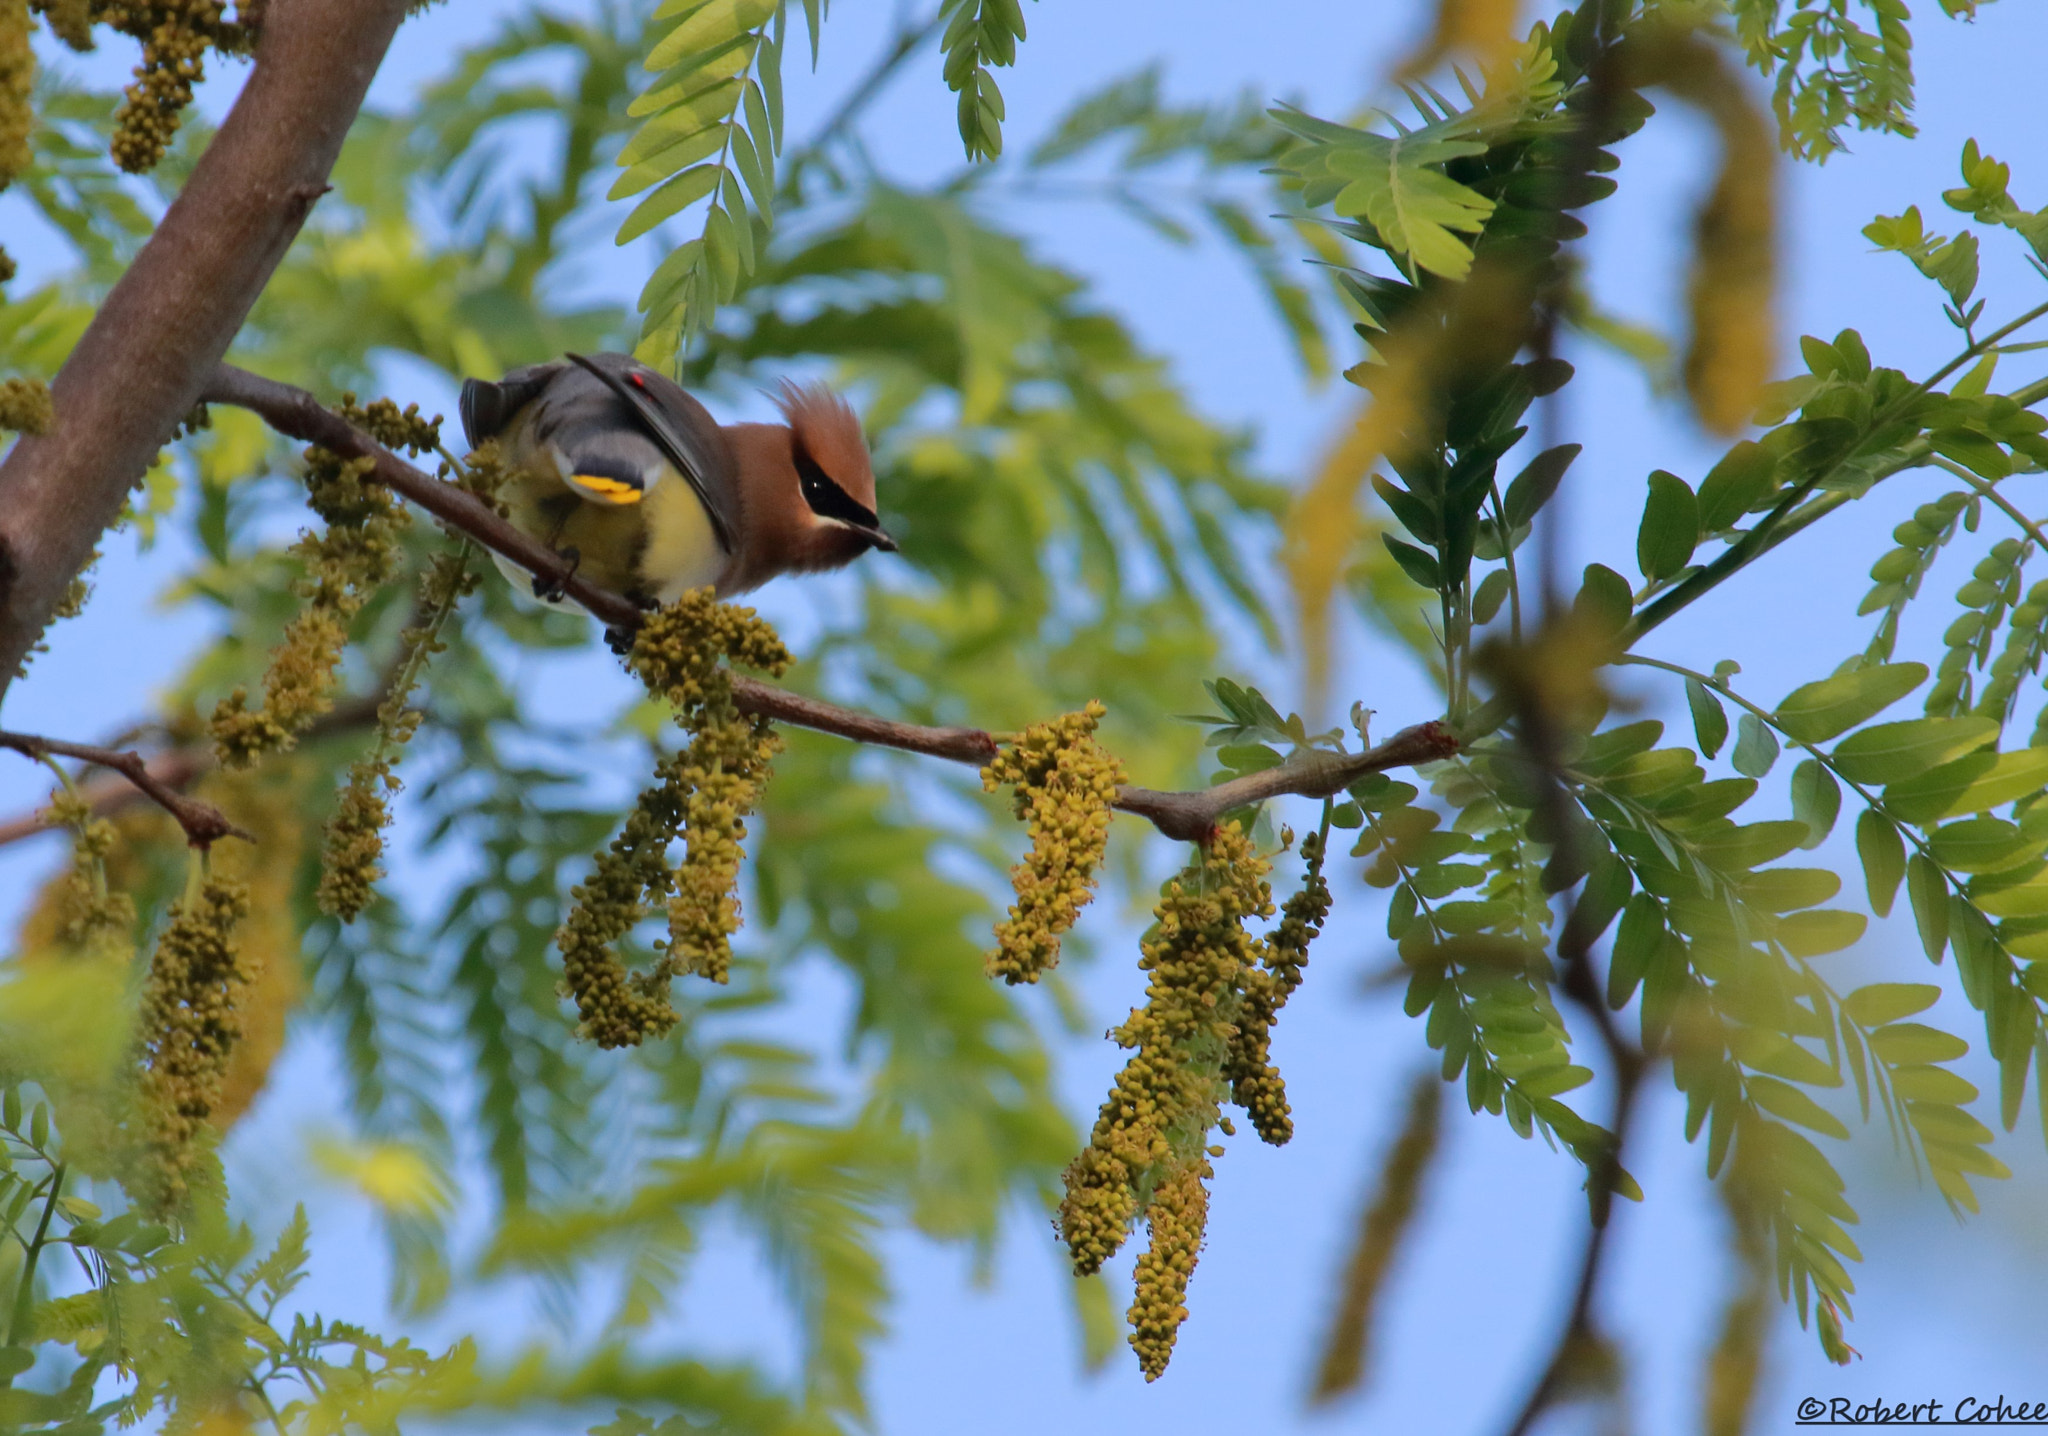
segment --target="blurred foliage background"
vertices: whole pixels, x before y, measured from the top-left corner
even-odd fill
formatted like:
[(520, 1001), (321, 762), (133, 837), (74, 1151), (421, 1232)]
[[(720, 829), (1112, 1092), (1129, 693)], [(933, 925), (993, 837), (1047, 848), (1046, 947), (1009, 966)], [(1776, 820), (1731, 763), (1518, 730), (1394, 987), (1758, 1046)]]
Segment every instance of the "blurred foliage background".
[[(727, 39), (661, 46), (709, 12), (604, 3), (580, 12), (505, 6), (495, 31), (441, 59), (435, 79), (358, 121), (335, 184), (262, 299), (230, 358), (333, 400), (487, 375), (567, 351), (640, 347), (725, 413), (784, 376), (829, 378), (856, 399), (875, 457), (884, 520), (903, 554), (763, 599), (799, 654), (793, 687), (918, 722), (1008, 731), (1100, 699), (1104, 739), (1137, 783), (1190, 787), (1316, 744), (1239, 687), (1201, 682), (1231, 672), (1318, 710), (1380, 699), (1344, 687), (1367, 632), (1441, 686), (1381, 731), (1448, 709), (1481, 741), (1513, 699), (1480, 655), (1502, 584), (1451, 571), (1454, 551), (1504, 572), (1565, 466), (1516, 493), (1524, 463), (1579, 437), (1521, 381), (1520, 406), (1473, 415), (1478, 377), (1435, 361), (1469, 352), (1401, 320), (1432, 314), (1445, 332), (1536, 314), (1495, 364), (1574, 346), (1616, 353), (1706, 426), (1744, 432), (1758, 401), (1794, 456), (1826, 440), (1798, 423), (1864, 422), (1842, 392), (1874, 379), (1848, 343), (1806, 349), (1809, 375), (1765, 397), (1776, 370), (1774, 156), (1824, 155), (1854, 130), (1910, 127), (1903, 9), (1736, 5), (1597, 90), (1594, 57), (1548, 36), (1595, 33), (1601, 6), (1530, 22), (1481, 3), (1445, 3), (1414, 50), (1374, 76), (1433, 79), (1407, 96), (1362, 84), (1355, 110), (1268, 118), (1266, 99), (1171, 100), (1156, 69), (1078, 95), (1030, 144), (1005, 144), (993, 68), (1032, 61), (1007, 0), (911, 15), (818, 123), (785, 139), (772, 80), (714, 117), (727, 173), (691, 181), (685, 128), (667, 150), (635, 137), (713, 48), (804, 84), (808, 50), (834, 42), (820, 7), (712, 4)], [(391, 1331), (451, 1318), (478, 1331), (426, 1348), (373, 1332), (368, 1323), (303, 1317), (295, 1289), (320, 1240), (286, 1192), (153, 1226), (93, 1171), (95, 1109), (124, 1060), (134, 954), (188, 882), (180, 834), (161, 812), (126, 806), (103, 864), (137, 919), (119, 953), (81, 956), (60, 932), (63, 877), (30, 904), (0, 998), (10, 1173), (0, 1207), (26, 1239), (0, 1250), (9, 1293), (4, 1422), (77, 1431), (159, 1408), (190, 1424), (382, 1428), (409, 1414), (619, 1430), (837, 1431), (872, 1421), (871, 1372), (907, 1230), (964, 1251), (985, 1269), (1009, 1232), (1039, 1232), (1086, 1137), (1060, 1058), (1103, 1014), (1065, 968), (1021, 1001), (982, 976), (1019, 838), (968, 773), (795, 730), (749, 844), (748, 924), (729, 988), (678, 987), (684, 1021), (668, 1040), (601, 1054), (565, 1020), (552, 935), (664, 736), (663, 715), (621, 683), (610, 712), (561, 701), (587, 679), (596, 635), (487, 581), (441, 630), (380, 902), (353, 925), (319, 917), (319, 832), (340, 776), (370, 741), (421, 573), (441, 541), (415, 524), (403, 571), (359, 616), (336, 710), (288, 757), (194, 787), (257, 837), (217, 852), (255, 890), (244, 955), (259, 972), (215, 1119), (224, 1130), (253, 1105), (291, 1043), (334, 1042), (350, 1124), (312, 1150), (327, 1175), (365, 1193), (378, 1213), (394, 1284)], [(170, 596), (208, 635), (152, 714), (81, 711), (62, 735), (198, 748), (215, 701), (258, 679), (296, 600), (297, 458), (251, 415), (221, 407), (164, 453), (129, 520), (145, 545), (174, 536), (191, 558)], [(1299, 483), (1255, 458), (1254, 436), (1209, 416), (1104, 293), (1049, 258), (1014, 222), (1020, 206), (1098, 206), (1137, 221), (1162, 246), (1219, 246), (1262, 296), (1301, 376), (1351, 372), (1339, 438)], [(50, 65), (37, 80), (33, 158), (17, 184), (64, 240), (67, 262), (10, 290), (0, 323), (9, 373), (53, 373), (208, 136), (191, 116), (147, 180), (119, 176), (107, 156), (115, 100)], [(1664, 112), (1705, 116), (1724, 158), (1685, 244), (1692, 300), (1670, 337), (1605, 312), (1579, 280), (1568, 214), (1601, 195), (1607, 146)], [(1485, 761), (1432, 776), (1455, 844), (1398, 856), (1438, 830), (1421, 790), (1372, 786), (1347, 819), (1380, 836), (1372, 883), (1435, 898), (1488, 882), (1480, 927), (1555, 949), (1568, 907), (1533, 867), (1542, 794), (1501, 794)], [(1613, 568), (1566, 579), (1531, 542), (1513, 617), (1547, 604), (1626, 615), (1687, 580), (1696, 546), (1739, 533), (1805, 479), (1759, 480), (1714, 524), (1634, 459)], [(1391, 1091), (1373, 1106), (1410, 1109), (1385, 1171), (1359, 1198), (1358, 1245), (1331, 1250), (1321, 1395), (1357, 1384), (1375, 1297), (1433, 1149), (1437, 1106)], [(673, 1304), (710, 1242), (743, 1241), (765, 1255), (787, 1334), (770, 1351), (678, 1335)], [(1606, 845), (1649, 858), (1657, 826), (1642, 814), (1684, 807), (1707, 782), (1694, 757), (1663, 762), (1674, 788), (1607, 790), (1656, 741), (1625, 711), (1573, 772)], [(1855, 472), (1930, 434), (1969, 495), (2038, 463), (1990, 371)], [(1807, 1061), (1725, 1040), (1708, 1065), (1744, 1085), (1725, 1117), (1828, 1131), (1797, 1084), (1843, 1086), (1833, 1008), (1826, 1043), (1785, 1019)], [(957, 90), (963, 159), (916, 184), (882, 172), (866, 127), (892, 85)], [(1736, 1283), (1707, 1430), (1740, 1430), (1754, 1409), (1755, 1360), (1774, 1305), (1767, 1279)], [(1464, 537), (1416, 516), (1418, 428), (1446, 425), (1438, 478), (1483, 451), (1494, 495)], [(2003, 596), (2034, 549), (2021, 544), (1961, 640), (1914, 650), (1981, 673), (2005, 631), (2030, 677), (2043, 613)], [(1711, 900), (1833, 823), (1815, 778), (1783, 829), (1697, 879)], [(1918, 215), (1872, 240), (1900, 249), (1958, 310), (1956, 347), (1978, 348), (1958, 250), (1923, 240)], [(1107, 903), (1137, 914), (1181, 855), (1121, 821)], [(1553, 1399), (1623, 1399), (1615, 1349), (1569, 1320)], [(1702, 718), (1696, 747), (1762, 779), (1797, 705), (1737, 712), (1727, 755)], [(1062, 1282), (1086, 1363), (1128, 1359), (1103, 1277)], [(2036, 780), (1976, 872), (2037, 873)], [(639, 307), (588, 281), (623, 222), (652, 275)], [(1568, 1027), (1543, 979), (1517, 979), (1548, 1056), (1534, 1070), (1592, 1074), (1567, 1062)], [(1925, 569), (1985, 506), (1965, 496), (1900, 540)], [(2038, 248), (2002, 177), (1949, 205)], [(1452, 1038), (1512, 1082), (1521, 1015)], [(1841, 948), (1825, 933), (1758, 939), (1789, 971)], [(1602, 1142), (1548, 1108), (1531, 1107), (1599, 1182)], [(1999, 989), (2034, 1010), (2023, 910)], [(1350, 929), (1349, 979), (1392, 960), (1372, 921)], [(1548, 241), (1533, 271), (1489, 268), (1489, 239)], [(1762, 1269), (1770, 1223), (1733, 1226), (1731, 1270)], [(1409, 966), (1478, 983), (1488, 957), (1452, 950)], [(1658, 651), (1727, 699), (1717, 654)], [(1826, 1243), (1798, 1250), (1819, 1291), (1841, 1293)], [(1181, 717), (1234, 694), (1247, 704), (1207, 731)], [(1698, 941), (1699, 924), (1673, 915), (1637, 943)], [(516, 1321), (490, 1319), (512, 1283), (538, 1296)], [(1959, 1112), (1976, 1094), (1921, 1082), (1920, 1099)], [(1833, 1219), (1798, 1211), (1777, 1234), (1794, 1245)], [(1131, 943), (1105, 921), (1100, 961), (1129, 965)], [(1902, 1051), (1894, 1066), (1940, 1068), (1949, 1045)], [(1598, 661), (1569, 647), (1546, 660), (1586, 676)], [(1670, 1010), (1628, 1008), (1653, 1043)], [(1976, 692), (1928, 713), (1968, 720)]]

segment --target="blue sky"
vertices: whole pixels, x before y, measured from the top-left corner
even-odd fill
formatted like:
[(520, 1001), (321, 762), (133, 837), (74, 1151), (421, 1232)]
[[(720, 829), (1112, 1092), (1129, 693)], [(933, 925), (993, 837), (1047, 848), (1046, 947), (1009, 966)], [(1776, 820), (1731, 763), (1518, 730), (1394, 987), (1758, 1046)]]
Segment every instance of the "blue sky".
[[(875, 1379), (876, 1426), (891, 1436), (1131, 1429), (1488, 1432), (1504, 1428), (1555, 1335), (1584, 1233), (1576, 1164), (1486, 1118), (1451, 1120), (1417, 1241), (1398, 1266), (1383, 1319), (1375, 1385), (1359, 1400), (1308, 1418), (1299, 1401), (1354, 1207), (1423, 1051), (1419, 1029), (1359, 979), (1385, 959), (1375, 898), (1351, 879), (1277, 1043), (1299, 1135), (1279, 1151), (1240, 1141), (1219, 1165), (1210, 1235), (1172, 1370), (1148, 1388), (1122, 1353), (1100, 1377), (1080, 1373), (1057, 1252), (1035, 1213), (1014, 1222), (982, 1286), (960, 1254), (899, 1237), (899, 1298)], [(1920, 1400), (1978, 1392), (2048, 1400), (2037, 1373), (2048, 1321), (2040, 1149), (2032, 1102), (2001, 1151), (2020, 1179), (1989, 1192), (1984, 1216), (1962, 1225), (1894, 1166), (1881, 1138), (1857, 1143), (1843, 1160), (1863, 1215), (1857, 1366), (1837, 1372), (1789, 1320), (1780, 1321), (1757, 1431), (1788, 1430), (1794, 1400), (1809, 1394)], [(1857, 139), (1850, 154), (1784, 175), (1786, 302), (1799, 332), (1859, 327), (1879, 361), (1922, 373), (1954, 349), (1928, 287), (1859, 236), (1869, 217), (1917, 203), (1933, 222), (1965, 136), (2012, 163), (2022, 202), (2048, 201), (2036, 69), (2048, 46), (2048, 10), (2004, 0), (1966, 26), (1930, 12), (1920, 23), (1921, 139)], [(1080, 91), (1157, 57), (1171, 94), (1191, 99), (1249, 90), (1340, 114), (1369, 95), (1424, 20), (1417, 9), (1297, 0), (1255, 7), (1196, 0), (1088, 5), (1029, 5), (1030, 36), (1005, 84), (1009, 145), (1023, 147)], [(1132, 222), (1091, 208), (1040, 201), (1007, 210), (1039, 248), (1090, 279), (1212, 413), (1251, 426), (1274, 473), (1302, 474), (1350, 401), (1350, 391), (1305, 388), (1259, 298), (1227, 255), (1164, 248)], [(1632, 1166), (1649, 1200), (1619, 1213), (1602, 1314), (1628, 1348), (1634, 1424), (1655, 1433), (1696, 1430), (1701, 1360), (1717, 1319), (1723, 1277), (1720, 1216), (1668, 1091), (1646, 1102)], [(1661, 630), (1652, 652), (1697, 667), (1739, 659), (1745, 691), (1767, 702), (1861, 648), (1867, 627), (1853, 615), (1888, 529), (1935, 489), (1908, 476), (1777, 553), (1728, 594)], [(190, 619), (152, 606), (177, 554), (114, 544), (101, 568), (101, 594), (10, 698), (9, 726), (88, 737), (143, 708), (198, 636)], [(1717, 450), (1620, 362), (1576, 351), (1584, 379), (1570, 391), (1569, 436), (1588, 444), (1568, 492), (1575, 550), (1630, 571), (1643, 473), (1662, 466), (1697, 480)], [(1678, 251), (1715, 159), (1709, 134), (1681, 116), (1624, 146), (1621, 195), (1589, 214), (1591, 283), (1608, 308), (1670, 328), (1682, 288)], [(296, 1133), (335, 1112), (331, 1053), (303, 1040), (231, 1151), (253, 1201), (306, 1184)], [(682, 1329), (714, 1350), (750, 1349), (775, 1329), (773, 1300), (751, 1255), (713, 1242), (680, 1307)], [(956, 163), (951, 104), (928, 57), (875, 108), (869, 134), (884, 171), (915, 180)], [(330, 1314), (376, 1320), (382, 1283), (361, 1204), (335, 1191), (316, 1202), (323, 1256), (309, 1299)], [(888, 6), (842, 3), (828, 25), (819, 73), (789, 81), (792, 134), (825, 112), (894, 26)], [(396, 99), (506, 9), (494, 0), (465, 0), (409, 25), (375, 93)], [(1428, 716), (1429, 694), (1401, 658), (1355, 632), (1340, 691), (1399, 723)], [(1104, 950), (1084, 988), (1105, 1025), (1138, 997), (1128, 922), (1107, 911), (1094, 917)], [(1926, 972), (1911, 933), (1893, 922), (1835, 961), (1851, 982)], [(1077, 1119), (1089, 1115), (1122, 1054), (1084, 1040), (1069, 1048), (1062, 1081)], [(10, 917), (58, 855), (49, 844), (0, 852), (0, 918)], [(1987, 260), (1985, 292), (2024, 308), (2042, 284), (2009, 255)], [(42, 796), (33, 772), (0, 766), (0, 811), (13, 812)], [(597, 249), (589, 283), (634, 292), (639, 275)], [(1244, 667), (1286, 694), (1292, 679), (1269, 655), (1243, 654)], [(1974, 1016), (1954, 997), (1940, 1014), (1967, 1033)], [(1932, 591), (1959, 580), (1967, 555), (1938, 571)], [(818, 1011), (831, 1012), (830, 980), (819, 974)], [(37, 251), (10, 240), (32, 274)]]

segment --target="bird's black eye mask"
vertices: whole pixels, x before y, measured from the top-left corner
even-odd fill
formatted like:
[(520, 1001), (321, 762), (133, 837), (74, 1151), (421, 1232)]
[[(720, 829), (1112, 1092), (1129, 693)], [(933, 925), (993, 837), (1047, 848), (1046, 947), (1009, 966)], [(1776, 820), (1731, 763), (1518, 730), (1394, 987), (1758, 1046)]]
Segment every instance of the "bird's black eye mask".
[(878, 524), (877, 514), (857, 501), (825, 473), (798, 439), (792, 447), (803, 498), (812, 511), (821, 517), (840, 520), (864, 529), (875, 529)]

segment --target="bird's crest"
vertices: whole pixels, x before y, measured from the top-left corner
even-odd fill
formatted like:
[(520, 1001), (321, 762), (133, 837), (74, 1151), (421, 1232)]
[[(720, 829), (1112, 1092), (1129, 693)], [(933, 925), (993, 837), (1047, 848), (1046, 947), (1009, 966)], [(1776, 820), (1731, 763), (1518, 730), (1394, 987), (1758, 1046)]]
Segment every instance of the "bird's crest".
[(875, 507), (875, 484), (865, 438), (858, 417), (844, 399), (822, 384), (800, 386), (785, 380), (774, 397), (792, 432), (796, 449), (816, 463), (833, 482), (870, 512)]

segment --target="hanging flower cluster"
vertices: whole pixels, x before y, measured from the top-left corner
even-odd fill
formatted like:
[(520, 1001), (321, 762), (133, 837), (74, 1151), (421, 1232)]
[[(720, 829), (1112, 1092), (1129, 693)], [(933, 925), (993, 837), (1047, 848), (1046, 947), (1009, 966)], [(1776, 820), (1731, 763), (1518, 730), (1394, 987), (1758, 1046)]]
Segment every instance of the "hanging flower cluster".
[(1150, 974), (1145, 1003), (1111, 1034), (1132, 1056), (1117, 1077), (1086, 1147), (1068, 1168), (1058, 1224), (1079, 1275), (1096, 1273), (1144, 1216), (1151, 1244), (1137, 1266), (1137, 1294), (1128, 1314), (1132, 1345), (1149, 1380), (1164, 1372), (1186, 1310), (1183, 1299), (1202, 1244), (1212, 1158), (1224, 1149), (1210, 1145), (1211, 1129), (1234, 1130), (1220, 1109), (1227, 1098), (1246, 1108), (1263, 1139), (1278, 1144), (1291, 1134), (1282, 1082), (1269, 1057), (1272, 1019), (1299, 981), (1307, 947), (1329, 909), (1319, 838), (1304, 845), (1309, 877), (1271, 937), (1255, 938), (1245, 931), (1245, 920), (1274, 915), (1267, 865), (1243, 828), (1226, 821), (1187, 869), (1168, 882), (1142, 945), (1141, 968)]
[[(619, 837), (597, 859), (591, 878), (574, 890), (575, 903), (556, 938), (565, 962), (565, 987), (577, 1003), (584, 1034), (605, 1047), (634, 1045), (671, 1028), (678, 1017), (666, 994), (671, 979), (681, 972), (726, 982), (730, 966), (730, 939), (741, 921), (736, 891), (748, 816), (757, 802), (779, 742), (766, 721), (738, 712), (728, 663), (780, 676), (791, 660), (774, 631), (751, 610), (718, 603), (707, 587), (689, 593), (643, 622), (626, 662), (649, 689), (669, 702), (689, 742), (655, 768), (656, 782), (640, 795)], [(644, 915), (652, 900), (665, 900), (669, 931), (658, 961), (641, 974), (627, 971), (614, 947)], [(671, 869), (666, 852), (679, 835), (686, 841), (680, 868)]]
[(1014, 816), (1026, 823), (1031, 845), (1026, 858), (1011, 871), (1017, 902), (995, 928), (996, 948), (986, 963), (989, 974), (1012, 984), (1032, 983), (1058, 962), (1061, 941), (1093, 894), (1107, 842), (1113, 799), (1125, 777), (1121, 764), (1094, 741), (1093, 732), (1106, 710), (1094, 700), (1082, 710), (1026, 729), (981, 771), (985, 791), (1012, 788)]

